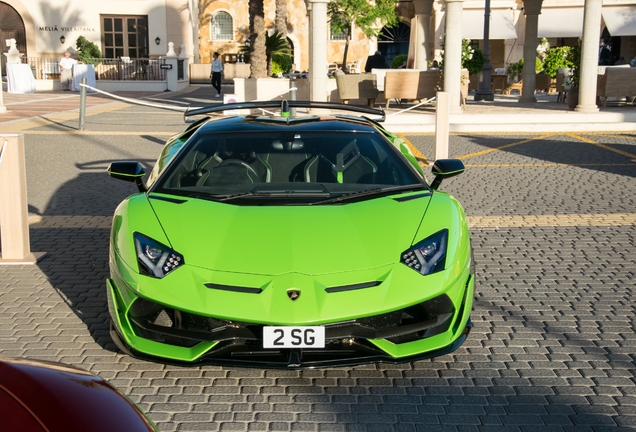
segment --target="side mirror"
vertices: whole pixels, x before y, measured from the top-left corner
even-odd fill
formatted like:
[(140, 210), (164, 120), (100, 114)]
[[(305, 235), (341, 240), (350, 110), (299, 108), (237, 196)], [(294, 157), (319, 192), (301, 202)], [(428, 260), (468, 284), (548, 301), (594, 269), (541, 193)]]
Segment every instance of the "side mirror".
[(143, 177), (145, 176), (146, 172), (139, 162), (129, 161), (119, 161), (117, 162), (112, 162), (107, 169), (108, 174), (112, 177), (118, 179), (130, 182), (135, 182), (140, 192), (147, 192), (147, 188), (143, 182)]
[(443, 179), (452, 177), (456, 175), (460, 174), (465, 171), (465, 167), (462, 161), (458, 159), (440, 159), (436, 160), (432, 168), (432, 172), (435, 177), (433, 181), (430, 185), (432, 189), (437, 190), (439, 187)]

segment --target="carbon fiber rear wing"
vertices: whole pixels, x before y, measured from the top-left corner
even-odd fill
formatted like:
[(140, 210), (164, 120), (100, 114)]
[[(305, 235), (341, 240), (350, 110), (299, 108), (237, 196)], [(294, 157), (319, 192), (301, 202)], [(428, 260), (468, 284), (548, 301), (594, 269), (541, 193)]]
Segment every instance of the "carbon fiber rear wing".
[(211, 114), (224, 111), (247, 109), (254, 109), (281, 108), (281, 117), (289, 117), (289, 108), (307, 108), (324, 109), (353, 112), (381, 116), (374, 121), (385, 121), (386, 115), (384, 110), (362, 106), (333, 102), (299, 101), (288, 100), (278, 101), (258, 101), (221, 104), (202, 108), (188, 109), (184, 114), (184, 120), (188, 117), (193, 116)]

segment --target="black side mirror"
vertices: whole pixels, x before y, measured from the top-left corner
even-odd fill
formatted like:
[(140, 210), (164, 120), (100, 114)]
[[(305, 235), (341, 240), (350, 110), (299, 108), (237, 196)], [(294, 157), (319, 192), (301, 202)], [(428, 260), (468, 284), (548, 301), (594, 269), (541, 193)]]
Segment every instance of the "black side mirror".
[(129, 161), (119, 161), (117, 162), (112, 162), (107, 169), (108, 174), (112, 177), (118, 179), (130, 182), (135, 182), (140, 192), (147, 192), (147, 188), (143, 182), (143, 177), (145, 176), (146, 172), (139, 162)]
[(443, 179), (452, 177), (456, 175), (460, 174), (465, 171), (465, 167), (462, 161), (458, 159), (440, 159), (436, 160), (432, 168), (432, 172), (435, 177), (433, 181), (430, 185), (432, 189), (437, 190), (439, 187)]

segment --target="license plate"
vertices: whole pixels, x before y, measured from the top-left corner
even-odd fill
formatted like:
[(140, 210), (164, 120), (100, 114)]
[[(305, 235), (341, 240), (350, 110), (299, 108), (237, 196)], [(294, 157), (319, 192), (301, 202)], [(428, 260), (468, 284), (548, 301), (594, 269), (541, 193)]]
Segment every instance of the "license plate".
[(301, 326), (297, 327), (289, 326), (267, 326), (263, 328), (263, 348), (324, 348), (325, 344), (325, 328), (321, 326)]

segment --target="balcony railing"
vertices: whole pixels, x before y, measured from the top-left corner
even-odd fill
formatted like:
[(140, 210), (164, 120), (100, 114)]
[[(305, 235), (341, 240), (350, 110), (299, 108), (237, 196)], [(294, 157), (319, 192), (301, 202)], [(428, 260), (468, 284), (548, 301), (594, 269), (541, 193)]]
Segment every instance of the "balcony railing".
[[(166, 70), (161, 68), (161, 65), (166, 63), (164, 59), (125, 59), (85, 59), (83, 63), (89, 63), (94, 65), (97, 80), (115, 80), (138, 81), (166, 81)], [(35, 79), (59, 79), (60, 76), (59, 59), (53, 58), (39, 58), (30, 57), (22, 59), (22, 62), (30, 65)]]

